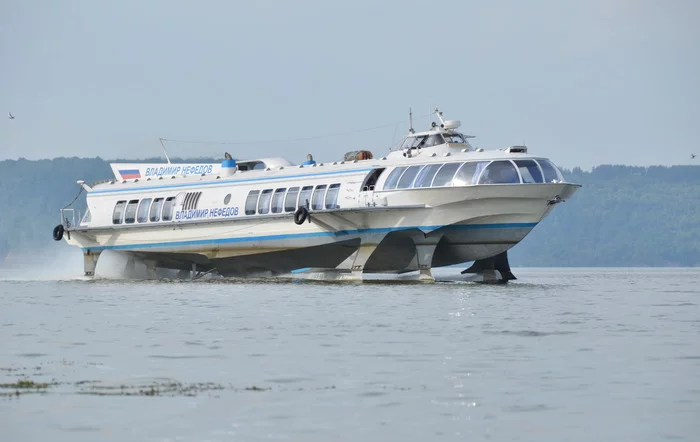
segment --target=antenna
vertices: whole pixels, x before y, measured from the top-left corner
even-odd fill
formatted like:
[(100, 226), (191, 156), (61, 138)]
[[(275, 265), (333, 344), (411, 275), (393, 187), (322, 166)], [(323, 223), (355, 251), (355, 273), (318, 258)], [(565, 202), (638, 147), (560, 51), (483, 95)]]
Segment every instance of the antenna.
[(164, 145), (165, 138), (159, 138), (159, 140), (163, 150), (168, 164), (171, 164), (171, 162), (168, 156), (166, 149)]
[(412, 111), (410, 106), (409, 108), (409, 133), (413, 134), (415, 132), (413, 128), (412, 119)]

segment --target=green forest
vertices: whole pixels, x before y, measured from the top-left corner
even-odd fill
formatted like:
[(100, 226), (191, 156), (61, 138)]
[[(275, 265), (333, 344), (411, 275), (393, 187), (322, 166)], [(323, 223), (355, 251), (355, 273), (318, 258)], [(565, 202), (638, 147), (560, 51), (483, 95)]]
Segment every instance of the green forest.
[[(558, 205), (526, 239), (509, 252), (511, 265), (528, 267), (657, 266), (700, 266), (700, 166), (636, 167), (617, 165), (603, 165), (586, 172), (578, 168), (562, 171), (568, 181), (582, 184), (583, 188), (570, 200)], [(76, 197), (80, 189), (75, 180), (82, 179), (89, 183), (111, 177), (108, 161), (98, 158), (57, 158), (52, 160), (29, 161), (24, 159), (0, 161), (0, 216), (0, 265), (37, 251), (46, 253), (67, 245), (52, 241), (51, 231), (59, 221), (59, 211)], [(75, 204), (79, 208), (85, 207), (83, 194)], [(186, 161), (210, 161), (204, 159)]]

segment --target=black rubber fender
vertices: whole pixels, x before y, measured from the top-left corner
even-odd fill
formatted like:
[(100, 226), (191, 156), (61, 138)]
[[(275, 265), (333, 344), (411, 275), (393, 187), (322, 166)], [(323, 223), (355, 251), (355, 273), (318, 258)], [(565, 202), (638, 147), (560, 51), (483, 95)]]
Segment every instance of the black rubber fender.
[(309, 212), (308, 212), (307, 208), (302, 206), (297, 209), (294, 214), (294, 220), (295, 224), (300, 225), (304, 223), (309, 216)]
[(58, 224), (53, 230), (53, 239), (56, 241), (61, 241), (63, 237), (64, 233), (64, 226), (62, 224)]

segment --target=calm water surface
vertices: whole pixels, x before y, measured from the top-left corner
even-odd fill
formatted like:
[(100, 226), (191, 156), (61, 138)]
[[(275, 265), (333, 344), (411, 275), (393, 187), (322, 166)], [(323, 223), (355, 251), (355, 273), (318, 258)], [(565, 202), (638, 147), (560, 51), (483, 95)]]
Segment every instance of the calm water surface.
[(700, 440), (700, 269), (514, 269), (519, 280), (504, 287), (455, 282), (430, 284), (380, 283), (364, 284), (227, 280), (214, 282), (40, 281), (0, 280), (0, 425), (3, 441), (230, 441), (280, 440), (301, 441), (423, 441), (430, 440), (617, 441)]

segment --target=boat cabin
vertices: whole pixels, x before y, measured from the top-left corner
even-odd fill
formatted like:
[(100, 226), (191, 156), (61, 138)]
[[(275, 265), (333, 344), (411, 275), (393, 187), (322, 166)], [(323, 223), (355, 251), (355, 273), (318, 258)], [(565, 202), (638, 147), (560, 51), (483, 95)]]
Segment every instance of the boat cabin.
[(412, 118), (411, 116), (409, 133), (395, 149), (392, 149), (393, 152), (399, 152), (405, 157), (411, 157), (416, 155), (427, 149), (430, 152), (435, 154), (452, 152), (457, 150), (465, 152), (474, 150), (466, 139), (474, 137), (462, 134), (456, 131), (461, 125), (460, 120), (444, 120), (441, 112), (436, 109), (436, 113), (441, 123), (432, 122), (430, 129), (424, 132), (415, 133), (412, 127)]
[(431, 147), (446, 144), (459, 144), (462, 149), (465, 145), (471, 147), (466, 140), (464, 135), (456, 132), (448, 133), (431, 133), (427, 133), (421, 133), (407, 136), (403, 141), (399, 148), (402, 149), (417, 149)]

